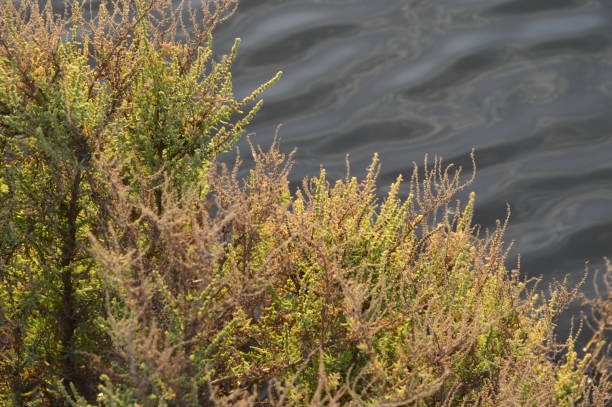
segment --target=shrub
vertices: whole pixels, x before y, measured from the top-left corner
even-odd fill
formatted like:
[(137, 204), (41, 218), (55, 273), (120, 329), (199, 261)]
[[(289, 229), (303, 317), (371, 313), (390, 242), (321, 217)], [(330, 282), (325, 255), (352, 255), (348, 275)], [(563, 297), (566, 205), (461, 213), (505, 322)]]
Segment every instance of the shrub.
[[(37, 0), (0, 0), (0, 210), (2, 227), (0, 238), (0, 315), (3, 331), (0, 365), (0, 394), (5, 403), (20, 405), (38, 402), (49, 405), (58, 403), (57, 382), (71, 383), (91, 401), (95, 396), (100, 368), (110, 362), (105, 355), (111, 343), (104, 327), (105, 310), (102, 279), (89, 253), (88, 233), (95, 233), (108, 215), (107, 192), (101, 182), (107, 176), (93, 164), (96, 155), (121, 162), (122, 181), (134, 186), (146, 179), (154, 188), (168, 171), (175, 174), (176, 186), (184, 187), (204, 174), (211, 159), (234, 143), (262, 103), (252, 103), (273, 80), (261, 86), (243, 101), (233, 98), (230, 69), (238, 44), (217, 63), (212, 60), (211, 35), (214, 28), (235, 11), (236, 0), (205, 1), (200, 12), (170, 0), (104, 0), (93, 15), (89, 2), (70, 2), (63, 15), (55, 14), (50, 1), (40, 8)], [(192, 32), (185, 31), (185, 18), (194, 26)], [(161, 197), (155, 197), (159, 209)]]
[[(255, 167), (244, 182), (237, 180), (237, 170), (215, 169), (189, 194), (172, 193), (170, 176), (163, 185), (164, 210), (160, 215), (152, 203), (153, 189), (130, 190), (122, 181), (119, 169), (108, 168), (113, 217), (102, 238), (95, 240), (94, 257), (101, 265), (108, 287), (115, 287), (107, 321), (114, 346), (116, 364), (107, 371), (108, 382), (101, 395), (104, 405), (261, 405), (562, 406), (604, 406), (609, 399), (604, 337), (598, 336), (589, 347), (597, 354), (578, 359), (572, 337), (562, 346), (554, 340), (555, 319), (578, 292), (559, 283), (546, 299), (535, 292), (534, 284), (520, 279), (518, 270), (509, 271), (504, 267), (503, 225), (480, 238), (471, 224), (474, 194), (466, 206), (450, 205), (453, 195), (467, 185), (460, 183), (460, 172), (436, 160), (432, 167), (415, 168), (408, 184), (408, 199), (400, 200), (401, 177), (392, 185), (387, 199), (377, 202), (376, 178), (379, 168), (376, 156), (362, 181), (352, 177), (330, 184), (323, 169), (319, 177), (305, 180), (302, 189), (292, 194), (287, 178), (292, 162), (274, 146), (267, 152), (253, 150)], [(609, 310), (598, 316), (602, 332)], [(206, 201), (200, 198), (200, 188), (209, 190)]]

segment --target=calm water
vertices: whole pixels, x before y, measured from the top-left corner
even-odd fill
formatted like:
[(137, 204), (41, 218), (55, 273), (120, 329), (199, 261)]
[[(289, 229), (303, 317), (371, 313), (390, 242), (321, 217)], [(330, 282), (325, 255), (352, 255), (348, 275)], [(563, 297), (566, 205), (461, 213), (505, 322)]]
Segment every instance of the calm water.
[[(238, 95), (244, 95), (282, 68), (285, 77), (265, 94), (266, 103), (251, 129), (257, 144), (269, 145), (280, 122), (283, 149), (299, 148), (293, 181), (316, 173), (322, 163), (332, 176), (343, 177), (345, 154), (349, 153), (354, 171), (365, 169), (374, 151), (382, 156), (382, 184), (389, 184), (398, 174), (410, 171), (412, 161), (421, 162), (426, 152), (460, 164), (467, 164), (469, 151), (475, 147), (479, 174), (471, 189), (477, 193), (476, 222), (492, 228), (496, 219), (504, 217), (507, 203), (513, 209), (507, 239), (516, 241), (511, 264), (520, 252), (523, 272), (530, 276), (543, 275), (546, 281), (569, 274), (574, 279), (580, 278), (586, 259), (599, 266), (603, 256), (612, 256), (612, 1), (600, 0), (243, 0), (238, 14), (217, 33), (217, 48), (227, 50), (234, 36), (243, 38), (234, 72)], [(593, 292), (590, 283), (584, 291)]]

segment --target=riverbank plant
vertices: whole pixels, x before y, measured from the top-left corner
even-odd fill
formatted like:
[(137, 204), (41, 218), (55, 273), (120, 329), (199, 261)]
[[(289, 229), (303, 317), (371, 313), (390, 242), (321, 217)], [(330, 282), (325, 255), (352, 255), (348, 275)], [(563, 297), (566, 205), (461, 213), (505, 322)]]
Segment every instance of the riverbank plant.
[[(608, 385), (605, 332), (610, 298), (595, 301), (598, 336), (588, 346), (589, 355), (578, 358), (572, 336), (563, 345), (554, 338), (555, 319), (579, 293), (563, 284), (554, 285), (546, 297), (537, 292), (534, 281), (524, 281), (517, 270), (507, 270), (503, 235), (505, 223), (480, 237), (471, 222), (475, 196), (463, 207), (451, 200), (463, 187), (459, 171), (438, 161), (414, 170), (406, 184), (399, 177), (384, 200), (377, 199), (376, 177), (379, 167), (376, 156), (363, 179), (348, 176), (332, 183), (323, 170), (318, 177), (306, 179), (297, 193), (290, 191), (288, 179), (291, 161), (274, 146), (267, 152), (253, 150), (255, 167), (245, 181), (238, 180), (236, 170), (214, 169), (202, 183), (209, 192), (205, 201), (196, 192), (182, 196), (169, 192), (170, 178), (164, 185), (164, 213), (156, 213), (151, 190), (128, 191), (116, 169), (107, 189), (114, 192), (111, 213), (115, 214), (102, 239), (95, 239), (93, 253), (114, 293), (107, 322), (123, 370), (113, 370), (101, 398), (123, 397), (124, 403), (183, 405), (258, 405), (575, 406), (606, 405)], [(403, 187), (409, 198), (399, 199)]]
[[(236, 0), (204, 1), (198, 10), (170, 0), (114, 0), (98, 2), (68, 1), (62, 11), (50, 2), (0, 0), (0, 229), (0, 318), (2, 329), (0, 372), (0, 387), (5, 403), (59, 405), (58, 383), (72, 386), (89, 399), (96, 397), (101, 365), (107, 365), (112, 344), (105, 327), (105, 284), (90, 253), (89, 234), (97, 235), (109, 216), (108, 193), (102, 182), (108, 176), (94, 164), (99, 157), (120, 163), (121, 178), (126, 186), (155, 188), (163, 179), (163, 174), (173, 173), (176, 191), (187, 187), (205, 173), (211, 159), (234, 144), (261, 105), (260, 94), (271, 82), (264, 84), (243, 100), (234, 99), (230, 68), (235, 57), (238, 41), (228, 55), (213, 61), (211, 35), (215, 27), (235, 11)], [(153, 199), (161, 212), (161, 194)]]
[(243, 101), (232, 97), (230, 68), (236, 51), (216, 62), (212, 60), (211, 31), (235, 10), (235, 0), (204, 1), (201, 16), (191, 12), (190, 25), (203, 20), (190, 35), (180, 23), (189, 13), (171, 1), (120, 0), (107, 2), (94, 13), (77, 1), (60, 16), (53, 16), (51, 6), (38, 10), (36, 2), (3, 0), (0, 18), (0, 406), (318, 406), (606, 406), (609, 402), (610, 271), (605, 275), (607, 291), (589, 302), (593, 337), (584, 350), (574, 348), (577, 331), (561, 344), (554, 336), (557, 317), (579, 293), (560, 282), (543, 295), (534, 280), (524, 280), (517, 269), (509, 268), (503, 238), (506, 222), (486, 233), (472, 224), (475, 195), (463, 205), (454, 200), (470, 183), (458, 169), (437, 159), (396, 180), (383, 199), (376, 181), (380, 166), (376, 155), (364, 176), (331, 181), (323, 170), (294, 191), (288, 186), (292, 160), (274, 144), (268, 151), (252, 148), (254, 166), (243, 181), (237, 169), (218, 164), (214, 158), (233, 144), (262, 103), (255, 101), (270, 83), (264, 84)]

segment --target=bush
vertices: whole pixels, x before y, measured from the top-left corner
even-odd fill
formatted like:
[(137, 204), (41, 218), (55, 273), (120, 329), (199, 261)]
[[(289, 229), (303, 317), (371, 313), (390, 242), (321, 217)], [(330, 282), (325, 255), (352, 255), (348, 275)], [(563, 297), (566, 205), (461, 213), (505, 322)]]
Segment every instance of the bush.
[(210, 62), (210, 31), (234, 10), (235, 1), (215, 0), (204, 14), (204, 21), (183, 44), (175, 41), (184, 13), (169, 0), (107, 2), (91, 20), (84, 19), (84, 7), (77, 3), (62, 17), (52, 17), (50, 6), (40, 12), (32, 0), (16, 4), (5, 0), (0, 11), (0, 157), (2, 235), (0, 241), (0, 405), (151, 406), (241, 405), (576, 406), (605, 406), (608, 402), (610, 297), (590, 300), (594, 333), (583, 358), (574, 350), (574, 334), (562, 345), (553, 336), (557, 316), (579, 292), (557, 283), (547, 297), (537, 293), (534, 281), (522, 281), (518, 271), (505, 268), (504, 223), (482, 237), (471, 223), (475, 196), (464, 206), (452, 204), (455, 194), (470, 184), (461, 182), (461, 170), (436, 162), (414, 170), (407, 184), (408, 199), (400, 199), (401, 177), (393, 184), (386, 199), (378, 202), (376, 184), (379, 165), (376, 155), (363, 180), (351, 177), (330, 184), (323, 170), (294, 193), (287, 182), (292, 161), (275, 145), (267, 152), (253, 148), (255, 167), (243, 182), (237, 178), (238, 171), (214, 163), (215, 156), (231, 146), (260, 105), (241, 113), (270, 83), (264, 84), (243, 102), (232, 98), (230, 67), (236, 50), (216, 64)]
[[(175, 188), (185, 188), (204, 174), (212, 158), (231, 147), (262, 103), (252, 104), (271, 82), (264, 84), (243, 101), (233, 98), (230, 68), (236, 53), (237, 41), (230, 55), (212, 62), (211, 32), (235, 10), (236, 0), (205, 1), (199, 13), (171, 0), (114, 0), (102, 2), (94, 16), (87, 2), (71, 2), (62, 15), (55, 14), (50, 1), (40, 8), (37, 0), (0, 0), (0, 213), (2, 217), (0, 236), (0, 316), (3, 332), (0, 366), (0, 392), (5, 402), (20, 405), (37, 402), (49, 405), (58, 403), (57, 382), (72, 384), (89, 399), (95, 398), (101, 366), (108, 365), (107, 352), (111, 343), (104, 324), (105, 314), (104, 283), (89, 253), (88, 233), (98, 234), (108, 215), (108, 192), (102, 182), (106, 176), (93, 162), (99, 157), (120, 162), (123, 183), (136, 187), (146, 179), (150, 188), (160, 184), (164, 173), (175, 173)], [(190, 34), (184, 30), (184, 20), (189, 18), (194, 28)], [(160, 211), (161, 195), (154, 199)]]
[[(114, 387), (104, 388), (104, 401), (120, 396), (139, 405), (210, 405), (214, 404), (325, 405), (503, 406), (508, 405), (551, 406), (606, 405), (608, 380), (603, 355), (604, 338), (600, 336), (589, 346), (598, 354), (577, 358), (572, 337), (562, 346), (554, 342), (555, 319), (578, 292), (560, 284), (552, 290), (548, 300), (536, 294), (532, 284), (519, 278), (518, 270), (509, 271), (504, 267), (505, 253), (502, 240), (505, 224), (483, 237), (478, 237), (471, 223), (474, 194), (465, 208), (448, 205), (454, 194), (466, 186), (460, 183), (460, 172), (438, 161), (420, 171), (416, 166), (408, 185), (408, 200), (398, 199), (401, 178), (393, 185), (387, 198), (377, 204), (375, 179), (379, 168), (376, 156), (363, 181), (349, 177), (330, 185), (323, 170), (318, 178), (307, 179), (299, 193), (290, 193), (287, 176), (292, 162), (274, 147), (268, 152), (254, 151), (255, 167), (243, 184), (236, 178), (237, 170), (212, 170), (202, 182), (209, 191), (206, 201), (200, 198), (199, 190), (182, 196), (168, 189), (172, 182), (167, 178), (164, 189), (164, 211), (159, 215), (151, 203), (152, 190), (128, 191), (116, 169), (107, 189), (114, 191), (111, 214), (119, 214), (109, 224), (104, 239), (96, 239), (93, 256), (102, 266), (109, 287), (116, 287), (107, 321), (119, 366), (107, 374)], [(597, 370), (599, 386), (592, 382)]]

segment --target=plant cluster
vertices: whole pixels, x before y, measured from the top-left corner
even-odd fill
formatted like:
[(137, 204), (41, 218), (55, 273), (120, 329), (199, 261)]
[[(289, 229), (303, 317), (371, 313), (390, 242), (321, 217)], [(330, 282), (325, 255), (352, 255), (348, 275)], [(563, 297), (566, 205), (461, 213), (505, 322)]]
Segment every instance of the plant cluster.
[[(555, 285), (546, 298), (535, 291), (535, 281), (521, 281), (518, 271), (505, 269), (504, 224), (480, 238), (471, 224), (474, 194), (466, 206), (451, 205), (451, 198), (467, 185), (459, 181), (461, 172), (436, 160), (432, 166), (415, 167), (408, 183), (408, 199), (399, 199), (401, 177), (391, 187), (387, 198), (378, 203), (375, 180), (379, 167), (376, 156), (363, 181), (350, 176), (330, 184), (323, 169), (319, 177), (307, 179), (297, 193), (290, 192), (288, 175), (292, 161), (273, 145), (270, 151), (253, 150), (255, 167), (245, 181), (238, 180), (237, 169), (211, 168), (201, 187), (182, 195), (172, 192), (170, 178), (163, 184), (163, 212), (156, 212), (150, 189), (130, 190), (113, 169), (107, 189), (112, 191), (113, 218), (101, 238), (94, 238), (93, 254), (113, 292), (107, 323), (122, 370), (114, 369), (102, 397), (122, 405), (140, 404), (197, 405), (244, 403), (250, 405), (576, 406), (604, 405), (609, 400), (605, 332), (609, 327), (609, 299), (594, 300), (595, 337), (589, 345), (590, 354), (578, 359), (572, 336), (562, 345), (554, 339), (555, 320), (578, 293), (578, 287), (569, 290), (566, 284)], [(208, 191), (205, 201), (199, 195), (202, 187)]]
[[(211, 60), (211, 30), (234, 11), (236, 0), (203, 1), (198, 11), (168, 0), (108, 0), (95, 13), (77, 1), (59, 17), (49, 5), (40, 9), (35, 0), (2, 0), (0, 15), (0, 406), (198, 406), (207, 405), (418, 406), (607, 406), (609, 398), (610, 269), (604, 276), (606, 293), (587, 302), (593, 312), (589, 321), (594, 336), (579, 357), (573, 335), (560, 344), (553, 334), (558, 316), (578, 294), (578, 289), (557, 283), (546, 296), (537, 292), (536, 281), (521, 280), (518, 270), (506, 269), (505, 222), (487, 234), (472, 225), (474, 194), (464, 207), (453, 198), (469, 184), (459, 170), (438, 160), (414, 169), (405, 184), (399, 177), (383, 200), (378, 198), (376, 179), (380, 167), (376, 155), (362, 180), (350, 175), (331, 183), (323, 171), (292, 192), (287, 178), (293, 161), (274, 144), (269, 151), (253, 148), (254, 167), (244, 181), (238, 178), (239, 161), (232, 170), (215, 162), (215, 157), (233, 145), (262, 102), (253, 103), (272, 82), (267, 82), (242, 101), (232, 96), (230, 67), (236, 51), (216, 62)], [(184, 29), (187, 17), (195, 31)]]
[[(150, 188), (160, 184), (163, 173), (175, 173), (175, 188), (185, 188), (204, 174), (212, 158), (233, 144), (262, 103), (255, 100), (274, 80), (262, 85), (244, 100), (236, 100), (232, 93), (231, 66), (236, 54), (237, 41), (230, 54), (215, 62), (212, 57), (211, 31), (235, 10), (236, 0), (203, 1), (197, 10), (171, 0), (104, 0), (95, 11), (91, 2), (72, 1), (60, 15), (49, 0), (42, 7), (37, 0), (0, 0), (0, 319), (2, 328), (0, 382), (2, 397), (20, 406), (35, 401), (51, 405), (58, 399), (56, 382), (71, 384), (90, 400), (96, 395), (100, 372), (94, 362), (110, 349), (111, 343), (103, 323), (106, 313), (104, 280), (90, 253), (89, 234), (98, 234), (108, 215), (108, 192), (102, 182), (107, 176), (94, 162), (102, 158), (119, 163), (124, 184), (136, 187), (146, 179)], [(160, 211), (161, 197), (158, 193), (154, 199)]]

